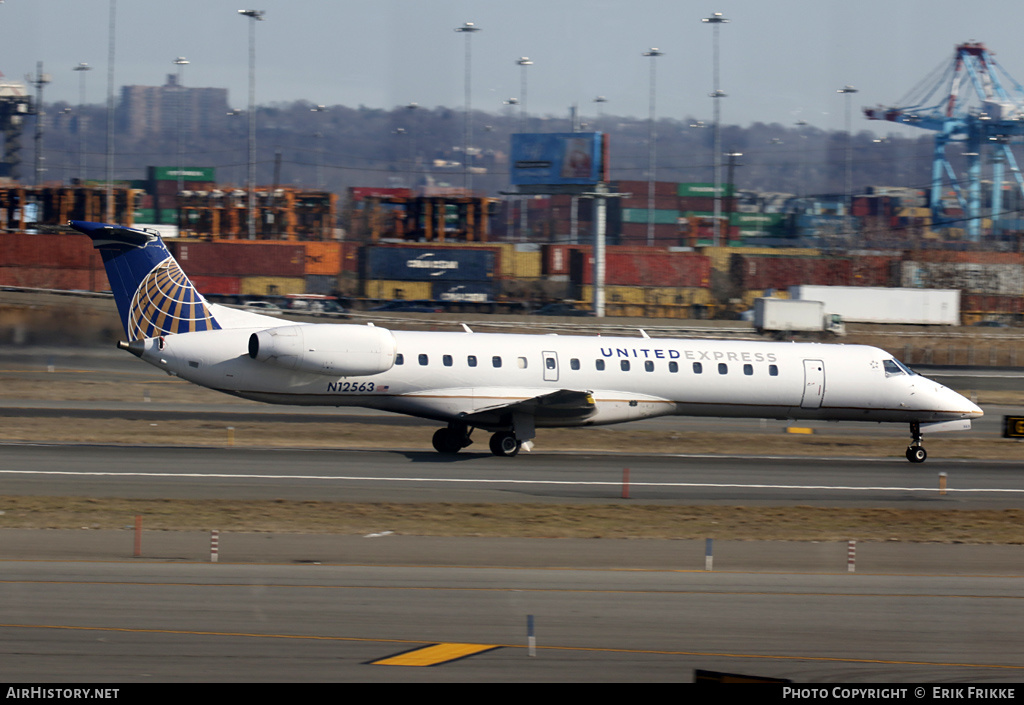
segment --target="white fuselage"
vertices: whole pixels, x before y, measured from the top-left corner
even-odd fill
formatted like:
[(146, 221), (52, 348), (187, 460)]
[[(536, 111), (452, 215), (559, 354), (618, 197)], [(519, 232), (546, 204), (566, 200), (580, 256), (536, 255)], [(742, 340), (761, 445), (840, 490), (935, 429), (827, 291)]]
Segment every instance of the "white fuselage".
[[(207, 387), (249, 399), (281, 404), (369, 407), (448, 422), (472, 414), (564, 390), (591, 393), (595, 412), (585, 418), (537, 418), (537, 426), (609, 424), (667, 415), (933, 423), (982, 416), (981, 409), (950, 389), (896, 365), (887, 352), (870, 346), (655, 338), (393, 331), (393, 365), (378, 374), (351, 376), (295, 370), (248, 356), (249, 337), (266, 327), (185, 333), (146, 340), (140, 357), (176, 376)], [(337, 326), (339, 336), (355, 326)]]

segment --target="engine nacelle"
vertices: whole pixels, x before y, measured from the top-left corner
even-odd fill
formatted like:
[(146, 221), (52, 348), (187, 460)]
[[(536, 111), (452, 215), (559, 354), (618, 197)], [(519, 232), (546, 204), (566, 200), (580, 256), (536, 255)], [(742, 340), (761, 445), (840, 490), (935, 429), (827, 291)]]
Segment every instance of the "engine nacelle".
[(345, 324), (308, 324), (276, 327), (254, 333), (249, 337), (248, 354), (254, 360), (294, 370), (331, 376), (365, 376), (385, 372), (394, 365), (397, 344), (392, 333), (383, 328)]

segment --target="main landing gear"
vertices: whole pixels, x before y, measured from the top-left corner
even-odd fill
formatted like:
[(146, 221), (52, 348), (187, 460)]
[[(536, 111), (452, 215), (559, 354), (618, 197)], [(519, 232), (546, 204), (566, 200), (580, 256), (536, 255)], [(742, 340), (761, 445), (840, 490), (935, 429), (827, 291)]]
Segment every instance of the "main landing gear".
[(912, 438), (911, 444), (906, 451), (907, 460), (913, 463), (923, 463), (927, 457), (927, 453), (922, 444), (922, 435), (920, 429), (920, 424), (917, 422), (911, 422), (910, 427)]
[(432, 442), (434, 449), (440, 453), (445, 454), (453, 454), (468, 446), (473, 442), (470, 437), (471, 431), (465, 424), (452, 423), (446, 428), (439, 429), (433, 434)]
[(490, 449), (493, 455), (501, 457), (513, 457), (519, 453), (522, 444), (511, 431), (499, 431), (492, 435), (489, 443)]
[[(463, 424), (453, 423), (447, 427), (439, 429), (433, 435), (432, 442), (434, 449), (438, 452), (444, 454), (454, 454), (473, 443), (470, 437), (472, 430)], [(512, 457), (518, 454), (522, 446), (522, 441), (511, 431), (498, 431), (491, 436), (489, 446), (493, 455), (501, 457)]]

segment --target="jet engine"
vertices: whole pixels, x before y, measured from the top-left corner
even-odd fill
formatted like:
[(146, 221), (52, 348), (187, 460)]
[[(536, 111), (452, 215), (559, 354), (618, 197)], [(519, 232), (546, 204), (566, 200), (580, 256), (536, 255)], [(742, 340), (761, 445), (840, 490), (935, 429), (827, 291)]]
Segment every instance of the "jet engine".
[(394, 364), (396, 353), (396, 342), (390, 330), (376, 327), (341, 324), (307, 324), (285, 326), (267, 329), (251, 334), (248, 345), (248, 355), (254, 360), (298, 371), (331, 376), (361, 376), (377, 374), (389, 370)]

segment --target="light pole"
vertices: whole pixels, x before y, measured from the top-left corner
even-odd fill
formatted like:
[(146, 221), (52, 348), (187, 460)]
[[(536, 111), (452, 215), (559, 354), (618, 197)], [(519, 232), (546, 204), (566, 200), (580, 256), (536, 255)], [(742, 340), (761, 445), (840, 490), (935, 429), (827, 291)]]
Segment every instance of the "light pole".
[(256, 22), (263, 20), (265, 11), (259, 10), (238, 10), (238, 14), (249, 18), (249, 85), (248, 146), (249, 158), (248, 179), (247, 224), (248, 239), (252, 240), (256, 239), (255, 228), (255, 187), (256, 175), (255, 100), (255, 31)]
[(603, 118), (603, 110), (602, 105), (609, 100), (604, 96), (599, 95), (594, 98), (593, 101), (596, 105), (596, 123), (598, 124), (598, 128), (600, 127), (600, 123)]
[(178, 193), (184, 190), (183, 123), (184, 93), (184, 88), (182, 83), (184, 66), (190, 63), (185, 57), (178, 56), (172, 63), (178, 67), (176, 84), (175, 88), (176, 98), (176, 114), (178, 150)]
[[(527, 123), (527, 67), (534, 63), (527, 57), (521, 57), (515, 62), (522, 68), (521, 75), (520, 120), (520, 130), (525, 132)], [(524, 197), (520, 199), (520, 236), (524, 241), (528, 239), (529, 228), (528, 223), (528, 211), (529, 197)]]
[(50, 74), (43, 74), (43, 62), (38, 61), (36, 75), (26, 74), (26, 81), (36, 87), (35, 124), (34, 140), (35, 150), (34, 158), (35, 186), (41, 186), (43, 169), (42, 162), (43, 132), (43, 123), (45, 112), (43, 98), (43, 87), (51, 81)]
[(80, 87), (79, 108), (77, 125), (79, 140), (79, 186), (83, 185), (85, 180), (87, 165), (83, 124), (84, 124), (84, 107), (86, 100), (86, 72), (92, 68), (87, 62), (81, 62), (72, 69), (80, 74)]
[(116, 0), (110, 0), (108, 30), (109, 35), (108, 50), (107, 95), (106, 136), (106, 161), (105, 176), (106, 184), (105, 189), (106, 203), (105, 214), (107, 223), (113, 223), (115, 218), (115, 208), (113, 190), (114, 149), (114, 96), (116, 17)]
[(656, 142), (655, 125), (656, 67), (656, 58), (664, 54), (656, 48), (652, 48), (648, 51), (643, 53), (643, 56), (651, 58), (650, 67), (649, 110), (649, 151), (648, 188), (648, 204), (647, 245), (652, 247), (654, 240), (654, 208), (655, 204), (654, 193), (655, 187), (656, 153), (655, 140)]
[(464, 187), (469, 195), (472, 190), (472, 174), (470, 170), (469, 157), (470, 144), (472, 140), (471, 109), (471, 38), (473, 33), (482, 30), (471, 22), (465, 22), (463, 26), (455, 28), (454, 32), (464, 33), (466, 37), (465, 46), (465, 75), (464, 80), (465, 106), (463, 155), (464, 165)]
[(847, 85), (842, 88), (837, 90), (837, 93), (845, 95), (845, 119), (846, 145), (845, 188), (847, 235), (850, 236), (849, 227), (852, 222), (850, 218), (852, 207), (852, 164), (851, 105), (851, 95), (859, 92), (853, 86)]
[(515, 63), (522, 67), (521, 76), (521, 94), (519, 102), (520, 107), (521, 125), (520, 129), (525, 130), (527, 115), (527, 67), (534, 64), (528, 57), (521, 57)]
[[(317, 190), (324, 191), (323, 169), (324, 171), (324, 134), (322, 130), (318, 130), (315, 134), (317, 141), (318, 147), (316, 179)], [(321, 113), (327, 112), (326, 105), (318, 105), (312, 108), (310, 112)]]
[(722, 186), (721, 173), (720, 100), (727, 95), (720, 90), (719, 75), (719, 31), (720, 25), (730, 22), (720, 12), (714, 12), (711, 17), (703, 18), (701, 22), (713, 25), (713, 91), (710, 95), (713, 100), (714, 123), (713, 128), (714, 209), (713, 230), (713, 245), (718, 246), (721, 241), (721, 231), (720, 227)]

